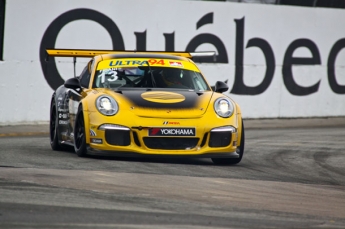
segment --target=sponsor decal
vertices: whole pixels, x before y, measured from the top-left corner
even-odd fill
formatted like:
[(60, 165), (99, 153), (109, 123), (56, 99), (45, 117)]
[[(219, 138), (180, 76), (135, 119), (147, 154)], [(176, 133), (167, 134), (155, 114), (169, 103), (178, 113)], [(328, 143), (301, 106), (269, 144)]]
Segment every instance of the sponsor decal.
[(172, 121), (165, 121), (164, 120), (163, 125), (180, 125), (180, 122)]
[(59, 114), (59, 119), (64, 118), (62, 119), (67, 119), (69, 116), (69, 114), (65, 113), (64, 114), (60, 113)]
[(148, 131), (148, 135), (151, 136), (195, 136), (195, 128), (150, 128)]
[(109, 62), (109, 66), (113, 67), (134, 66), (144, 66), (151, 65), (149, 66), (158, 65), (165, 65), (165, 61), (162, 59), (157, 59), (141, 60), (137, 60), (133, 59), (135, 60), (113, 60)]
[(59, 120), (59, 124), (64, 125), (68, 125), (69, 122), (66, 120)]
[(92, 143), (98, 144), (102, 144), (103, 143), (102, 139), (95, 138), (91, 138), (90, 141)]
[(183, 64), (181, 62), (169, 61), (170, 66), (179, 67), (183, 67)]
[(64, 109), (60, 108), (59, 107), (58, 112), (68, 112), (68, 109)]
[(148, 62), (150, 65), (165, 65), (165, 63), (163, 59), (149, 59)]
[(109, 66), (137, 66), (148, 65), (147, 62), (148, 61), (132, 60), (119, 60), (115, 61), (110, 61)]

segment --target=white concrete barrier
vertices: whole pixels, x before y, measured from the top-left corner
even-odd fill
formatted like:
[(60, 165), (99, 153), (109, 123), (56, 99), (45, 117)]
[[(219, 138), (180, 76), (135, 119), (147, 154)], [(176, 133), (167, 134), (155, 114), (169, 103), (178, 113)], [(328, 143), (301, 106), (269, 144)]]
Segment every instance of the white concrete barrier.
[[(6, 2), (6, 11), (3, 59), (0, 63), (0, 95), (2, 99), (0, 110), (0, 125), (20, 123), (46, 122), (49, 118), (49, 105), (52, 92), (63, 80), (73, 77), (73, 67), (71, 59), (56, 58), (57, 73), (48, 75), (46, 69), (52, 67), (45, 64), (43, 54), (45, 48), (98, 49), (133, 49), (191, 51), (214, 51), (218, 52), (217, 63), (204, 63), (198, 64), (211, 84), (219, 80), (227, 80), (229, 87), (227, 94), (241, 104), (244, 118), (285, 118), (345, 116), (345, 31), (343, 27), (345, 16), (343, 9), (332, 9), (232, 3), (228, 2), (141, 0), (114, 1), (110, 0), (97, 1), (93, 0), (58, 0), (54, 1), (36, 0), (11, 0)], [(82, 69), (85, 59), (78, 59), (77, 68), (78, 74)]]

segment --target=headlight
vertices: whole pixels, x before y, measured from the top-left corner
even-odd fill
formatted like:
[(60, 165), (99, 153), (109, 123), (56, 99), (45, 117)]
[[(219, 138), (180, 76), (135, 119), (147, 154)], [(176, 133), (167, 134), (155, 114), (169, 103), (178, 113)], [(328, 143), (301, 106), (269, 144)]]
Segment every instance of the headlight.
[(216, 113), (220, 116), (225, 118), (229, 117), (233, 114), (234, 110), (234, 106), (232, 102), (229, 99), (225, 98), (219, 98), (215, 101), (214, 105), (214, 109)]
[(103, 114), (104, 115), (110, 116), (116, 114), (118, 111), (118, 106), (116, 102), (112, 97), (103, 95), (103, 96), (98, 97), (96, 101), (96, 106), (99, 112)]

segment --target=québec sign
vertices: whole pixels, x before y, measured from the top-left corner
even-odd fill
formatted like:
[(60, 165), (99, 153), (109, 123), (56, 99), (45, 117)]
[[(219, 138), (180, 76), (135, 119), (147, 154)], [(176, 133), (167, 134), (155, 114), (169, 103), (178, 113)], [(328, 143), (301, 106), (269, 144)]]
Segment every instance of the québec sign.
[[(274, 51), (268, 41), (262, 38), (255, 37), (248, 40), (245, 47), (244, 33), (245, 23), (245, 17), (238, 19), (234, 19), (236, 27), (235, 44), (235, 78), (234, 83), (231, 88), (230, 93), (240, 95), (257, 95), (261, 94), (267, 90), (271, 83), (275, 72), (276, 64)], [(65, 25), (73, 21), (87, 19), (95, 22), (104, 27), (110, 35), (112, 43), (113, 50), (125, 50), (124, 41), (121, 32), (115, 22), (107, 16), (97, 11), (90, 9), (74, 9), (64, 13), (59, 16), (49, 25), (44, 34), (40, 44), (40, 59), (42, 70), (46, 80), (52, 89), (55, 90), (65, 82), (59, 73), (55, 62), (52, 57), (47, 63), (45, 48), (55, 48), (55, 44), (59, 33)], [(284, 84), (289, 93), (296, 96), (304, 96), (316, 93), (319, 89), (321, 79), (312, 85), (306, 86), (299, 85), (294, 78), (292, 69), (294, 65), (321, 65), (321, 56), (317, 44), (310, 39), (306, 38), (300, 38), (292, 41), (287, 47), (284, 56), (282, 66), (282, 75)], [(259, 48), (262, 52), (264, 56), (266, 64), (266, 71), (262, 82), (255, 86), (247, 86), (244, 82), (244, 77), (243, 62), (245, 50), (254, 47)], [(192, 38), (184, 50), (189, 52), (193, 52), (201, 45), (207, 43), (213, 45), (217, 51), (215, 63), (229, 63), (228, 58), (228, 53), (223, 41), (216, 35), (208, 33), (202, 33)], [(338, 84), (335, 68), (336, 59), (341, 50), (345, 47), (345, 37), (337, 40), (329, 50), (327, 65), (327, 77), (330, 88), (335, 94), (345, 94), (345, 85)], [(145, 29), (145, 32), (134, 32), (136, 39), (136, 50), (141, 51), (146, 50), (146, 41), (147, 33)], [(175, 51), (175, 33), (163, 33), (165, 40), (165, 51)], [(197, 29), (207, 24), (213, 24), (213, 12), (203, 15), (196, 25)], [(293, 56), (294, 51), (300, 48), (307, 48), (310, 52), (312, 57), (297, 57)], [(212, 58), (194, 59), (195, 62), (214, 63), (214, 59)]]

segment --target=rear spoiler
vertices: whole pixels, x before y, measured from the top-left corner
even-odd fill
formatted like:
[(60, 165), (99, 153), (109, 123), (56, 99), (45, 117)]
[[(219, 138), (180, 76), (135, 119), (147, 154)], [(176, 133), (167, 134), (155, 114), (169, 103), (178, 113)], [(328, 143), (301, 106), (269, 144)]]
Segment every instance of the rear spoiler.
[(158, 51), (125, 51), (103, 50), (96, 50), (76, 49), (46, 49), (48, 56), (61, 57), (82, 57), (91, 58), (98, 55), (109, 54), (128, 54), (132, 53), (145, 54), (162, 54), (180, 56), (188, 58), (199, 57), (203, 57), (214, 56), (217, 54), (213, 51), (197, 52), (180, 52)]

